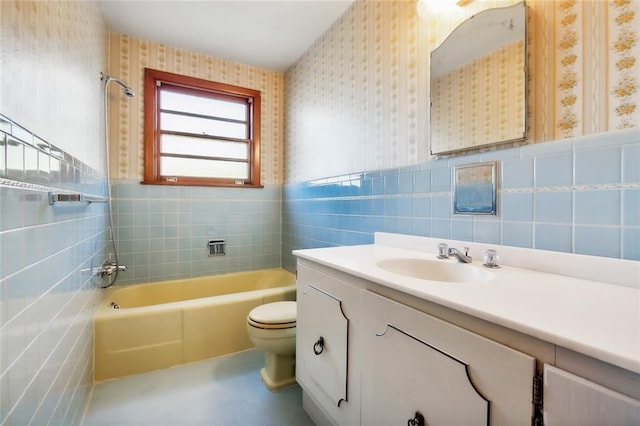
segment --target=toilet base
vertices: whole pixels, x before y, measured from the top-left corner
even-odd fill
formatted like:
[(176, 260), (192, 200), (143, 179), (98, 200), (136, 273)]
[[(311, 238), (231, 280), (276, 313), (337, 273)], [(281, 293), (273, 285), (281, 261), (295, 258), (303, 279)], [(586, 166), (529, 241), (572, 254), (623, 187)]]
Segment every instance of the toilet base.
[(295, 373), (295, 355), (282, 355), (266, 352), (265, 355), (265, 366), (260, 371), (262, 380), (266, 387), (271, 390), (279, 390), (296, 384)]
[(262, 380), (266, 387), (270, 390), (275, 391), (283, 389), (294, 385), (297, 383), (295, 377), (291, 377), (287, 379), (276, 381), (271, 380), (267, 373), (265, 367), (260, 370)]

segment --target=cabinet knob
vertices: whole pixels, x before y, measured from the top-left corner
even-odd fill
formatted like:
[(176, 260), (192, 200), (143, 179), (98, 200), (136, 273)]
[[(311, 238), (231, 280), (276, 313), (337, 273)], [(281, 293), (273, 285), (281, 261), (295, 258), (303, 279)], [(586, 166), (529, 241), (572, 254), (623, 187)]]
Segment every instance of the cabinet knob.
[(407, 425), (408, 426), (426, 426), (425, 420), (423, 415), (418, 411), (416, 411), (415, 416), (414, 418), (408, 420)]
[(323, 352), (324, 348), (324, 339), (321, 335), (318, 340), (315, 343), (313, 347), (313, 348), (315, 355), (319, 355)]

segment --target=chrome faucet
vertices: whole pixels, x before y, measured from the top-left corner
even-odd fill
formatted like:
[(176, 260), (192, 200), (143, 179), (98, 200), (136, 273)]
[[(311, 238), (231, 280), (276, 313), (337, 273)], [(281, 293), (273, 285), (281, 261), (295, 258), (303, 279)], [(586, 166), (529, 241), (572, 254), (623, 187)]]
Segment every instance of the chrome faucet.
[(448, 257), (455, 256), (460, 262), (467, 263), (472, 263), (472, 258), (468, 255), (469, 247), (464, 247), (464, 254), (459, 251), (458, 249), (454, 248), (449, 248), (446, 243), (440, 243), (438, 246), (438, 253), (437, 257), (443, 259), (447, 259)]
[(460, 262), (465, 263), (471, 263), (472, 261), (472, 257), (468, 255), (469, 247), (464, 247), (464, 254), (459, 251), (458, 249), (454, 248), (449, 248), (448, 251), (448, 255), (451, 256), (455, 256)]
[(101, 277), (109, 276), (117, 271), (126, 271), (127, 267), (123, 265), (118, 265), (113, 261), (105, 261), (100, 267), (94, 268), (94, 274)]

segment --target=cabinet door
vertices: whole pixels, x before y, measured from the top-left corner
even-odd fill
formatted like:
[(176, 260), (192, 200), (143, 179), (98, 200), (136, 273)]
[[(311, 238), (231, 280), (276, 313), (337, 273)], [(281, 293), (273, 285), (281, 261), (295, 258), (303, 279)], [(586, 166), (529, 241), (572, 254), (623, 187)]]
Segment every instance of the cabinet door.
[(298, 263), (297, 298), (296, 379), (303, 389), (305, 396), (313, 401), (322, 411), (322, 415), (332, 424), (347, 425), (359, 424), (360, 411), (360, 363), (353, 361), (362, 358), (358, 334), (361, 324), (361, 290), (329, 274)]
[(349, 320), (342, 312), (340, 299), (312, 285), (305, 285), (301, 292), (298, 302), (298, 311), (304, 312), (302, 324), (298, 323), (297, 327), (304, 327), (304, 333), (297, 338), (297, 357), (308, 370), (304, 373), (319, 386), (318, 387), (333, 404), (339, 406), (342, 401), (347, 399), (347, 380), (348, 336)]
[(543, 408), (545, 425), (551, 426), (558, 425), (579, 425), (583, 426), (616, 425), (640, 425), (640, 401), (618, 393), (595, 383), (552, 366), (545, 364), (544, 369)]
[(365, 369), (366, 379), (363, 386), (363, 393), (365, 400), (369, 399), (369, 403), (363, 403), (363, 424), (405, 424), (419, 414), (424, 417), (428, 425), (453, 425), (484, 426), (488, 424), (490, 406), (489, 402), (474, 386), (467, 374), (467, 365), (462, 361), (446, 353), (404, 330), (388, 323), (384, 330), (375, 336), (367, 346), (371, 353), (371, 369)]
[(365, 292), (363, 302), (364, 356), (362, 388), (362, 424), (405, 424), (419, 412), (429, 426), (458, 424), (471, 425), (531, 425), (533, 412), (532, 385), (535, 369), (535, 359), (519, 352), (431, 316), (370, 292)]

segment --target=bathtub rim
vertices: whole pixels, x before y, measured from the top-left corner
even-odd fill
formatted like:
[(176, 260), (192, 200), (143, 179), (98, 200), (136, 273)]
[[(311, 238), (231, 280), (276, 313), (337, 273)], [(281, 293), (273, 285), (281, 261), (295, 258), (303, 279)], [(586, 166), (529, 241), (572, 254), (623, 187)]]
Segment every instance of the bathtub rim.
[[(221, 277), (229, 275), (243, 274), (261, 271), (282, 271), (293, 277), (293, 283), (287, 285), (227, 294), (216, 295), (192, 299), (182, 300), (158, 304), (115, 309), (111, 305), (111, 295), (117, 291), (135, 286), (149, 286), (177, 281), (189, 280), (190, 278), (171, 280), (154, 281), (149, 283), (131, 284), (124, 285), (107, 288), (100, 303), (97, 308), (95, 318), (123, 315), (124, 312), (134, 315), (134, 314), (152, 311), (157, 311), (181, 307), (199, 307), (208, 305), (212, 303), (212, 299), (216, 299), (220, 302), (226, 302), (236, 300), (241, 300), (259, 294), (275, 294), (296, 289), (295, 274), (283, 268), (269, 268), (252, 271), (243, 271), (226, 274), (222, 274), (210, 275), (210, 277)], [(203, 278), (201, 277), (191, 277), (194, 278)]]

